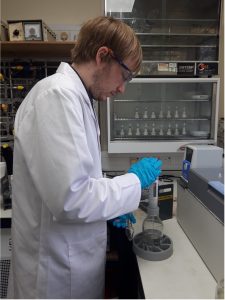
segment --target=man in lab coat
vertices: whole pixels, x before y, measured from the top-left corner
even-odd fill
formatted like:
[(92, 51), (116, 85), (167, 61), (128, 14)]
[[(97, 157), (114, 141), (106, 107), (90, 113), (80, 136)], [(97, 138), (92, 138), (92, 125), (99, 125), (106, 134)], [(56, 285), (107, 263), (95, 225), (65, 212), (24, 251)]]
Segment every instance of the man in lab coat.
[(138, 40), (131, 28), (118, 20), (108, 17), (98, 17), (85, 23), (81, 29), (72, 54), (72, 64), (61, 63), (55, 74), (38, 82), (23, 101), (17, 113), (15, 123), (15, 134), (13, 180), (12, 231), (12, 258), (8, 294), (8, 298), (102, 298), (104, 294), (104, 275), (106, 248), (106, 221), (124, 215), (128, 217), (130, 212), (138, 208), (142, 188), (149, 186), (159, 174), (161, 163), (152, 158), (145, 158), (133, 165), (127, 174), (109, 179), (102, 176), (98, 122), (93, 107), (93, 100), (104, 101), (109, 97), (124, 92), (126, 83), (139, 71), (142, 58), (141, 48)]

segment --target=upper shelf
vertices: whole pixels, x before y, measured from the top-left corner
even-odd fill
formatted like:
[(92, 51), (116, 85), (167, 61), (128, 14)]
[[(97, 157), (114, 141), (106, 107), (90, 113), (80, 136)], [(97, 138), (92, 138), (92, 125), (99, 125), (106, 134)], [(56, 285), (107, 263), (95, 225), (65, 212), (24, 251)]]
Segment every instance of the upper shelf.
[(39, 59), (37, 58), (56, 59), (62, 59), (69, 60), (71, 55), (71, 50), (74, 46), (75, 42), (74, 41), (68, 42), (62, 42), (28, 41), (17, 41), (15, 42), (10, 41), (6, 42), (0, 42), (1, 48), (1, 56), (4, 60), (4, 58), (32, 58)]

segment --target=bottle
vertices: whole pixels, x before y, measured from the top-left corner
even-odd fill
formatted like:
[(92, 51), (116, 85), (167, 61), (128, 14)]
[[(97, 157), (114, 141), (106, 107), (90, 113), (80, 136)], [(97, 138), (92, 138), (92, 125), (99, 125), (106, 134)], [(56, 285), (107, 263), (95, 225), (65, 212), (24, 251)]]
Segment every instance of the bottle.
[(120, 136), (122, 138), (125, 136), (124, 125), (121, 125)]
[(161, 123), (160, 128), (159, 135), (162, 136), (164, 135), (163, 126)]
[(163, 118), (163, 112), (162, 105), (159, 113), (159, 118)]
[(178, 124), (176, 122), (175, 127), (175, 134), (174, 132), (175, 136), (176, 136), (180, 135), (179, 134)]
[(182, 135), (186, 135), (187, 134), (186, 129), (186, 125), (187, 124), (183, 123), (182, 134)]
[(179, 118), (178, 107), (176, 106), (174, 117), (175, 118)]
[(128, 136), (132, 136), (132, 127), (130, 123), (129, 125), (128, 132)]
[(144, 136), (148, 136), (148, 128), (147, 124), (145, 124), (144, 129)]
[(152, 111), (151, 116), (152, 119), (155, 119), (156, 117), (156, 115), (154, 111)]
[(170, 107), (168, 106), (167, 114), (167, 118), (171, 118), (171, 116)]
[(155, 244), (159, 242), (161, 237), (163, 236), (163, 224), (160, 218), (159, 217), (158, 196), (158, 180), (157, 180), (150, 186), (149, 190), (148, 201), (149, 201), (148, 206), (147, 216), (144, 220), (142, 225), (142, 229), (145, 236), (146, 241), (150, 243), (151, 244)]
[(135, 112), (135, 119), (139, 119), (139, 112), (138, 107), (136, 107)]
[(148, 117), (148, 111), (146, 106), (143, 114), (143, 119), (147, 119)]
[(136, 131), (135, 135), (138, 136), (140, 136), (140, 128), (138, 123), (136, 126)]
[(170, 136), (171, 136), (172, 132), (171, 131), (171, 124), (169, 123), (167, 131), (167, 135)]
[(152, 125), (151, 135), (154, 136), (156, 135), (155, 124), (154, 122)]

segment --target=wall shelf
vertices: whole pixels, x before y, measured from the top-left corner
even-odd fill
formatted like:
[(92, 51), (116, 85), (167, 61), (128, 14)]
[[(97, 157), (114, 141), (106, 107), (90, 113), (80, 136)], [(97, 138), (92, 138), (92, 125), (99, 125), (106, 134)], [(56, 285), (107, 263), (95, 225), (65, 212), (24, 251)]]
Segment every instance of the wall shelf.
[(1, 55), (2, 59), (7, 58), (12, 58), (16, 59), (23, 58), (29, 59), (30, 58), (35, 59), (44, 58), (50, 60), (59, 59), (70, 60), (70, 52), (73, 47), (75, 43), (74, 41), (68, 42), (55, 42), (33, 41), (17, 41), (15, 42), (10, 41), (6, 42), (0, 42), (1, 50)]

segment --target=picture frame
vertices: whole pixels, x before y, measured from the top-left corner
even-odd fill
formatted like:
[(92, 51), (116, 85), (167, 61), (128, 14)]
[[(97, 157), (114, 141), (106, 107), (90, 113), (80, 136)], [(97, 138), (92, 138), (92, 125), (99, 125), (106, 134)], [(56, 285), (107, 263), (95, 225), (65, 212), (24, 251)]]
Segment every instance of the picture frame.
[(38, 21), (24, 21), (23, 24), (24, 28), (24, 32), (25, 40), (34, 41), (43, 41), (43, 32), (42, 21), (40, 20), (36, 20)]
[(22, 21), (8, 21), (9, 33), (9, 40), (12, 41), (24, 41), (25, 39), (24, 34), (24, 30)]

